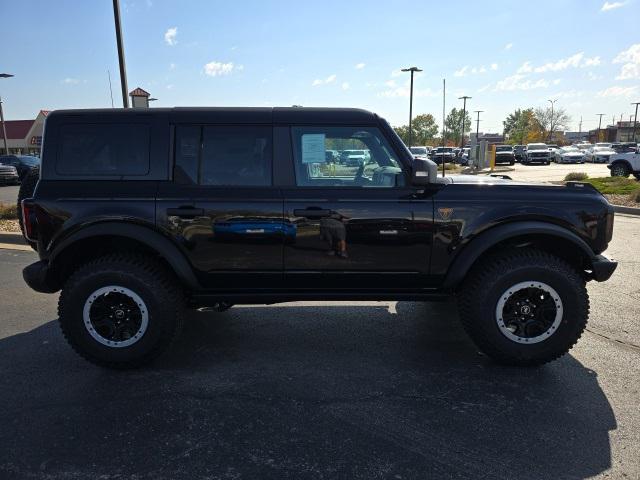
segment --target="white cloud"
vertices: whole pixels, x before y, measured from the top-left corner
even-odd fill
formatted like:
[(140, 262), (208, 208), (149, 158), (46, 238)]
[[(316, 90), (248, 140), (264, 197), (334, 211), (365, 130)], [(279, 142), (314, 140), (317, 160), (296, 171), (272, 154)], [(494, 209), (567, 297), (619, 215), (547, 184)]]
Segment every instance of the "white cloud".
[[(572, 90), (562, 91), (558, 92), (552, 95), (547, 95), (546, 97), (558, 99), (559, 98), (563, 98), (565, 99), (581, 97), (586, 93), (583, 91), (576, 90), (574, 89), (570, 89)], [(545, 98), (544, 98), (540, 100), (545, 100)]]
[(165, 42), (169, 45), (172, 46), (176, 45), (177, 41), (176, 39), (177, 33), (177, 27), (171, 27), (165, 32), (164, 37)]
[(552, 85), (557, 85), (561, 83), (561, 79), (554, 79), (552, 83), (554, 84)]
[(234, 70), (238, 71), (243, 70), (243, 65), (235, 65), (231, 62), (225, 63), (213, 61), (204, 65), (204, 73), (209, 76), (213, 77), (220, 76), (225, 76), (231, 74)]
[(601, 8), (601, 11), (606, 12), (604, 11), (608, 11), (619, 8), (625, 5), (628, 2), (611, 2), (605, 1)]
[(389, 80), (385, 82), (385, 85), (391, 88), (393, 88), (397, 86), (396, 81), (394, 80)]
[(341, 86), (342, 90), (349, 90), (350, 86), (351, 85), (347, 82), (343, 82)]
[(505, 50), (509, 50), (513, 47), (513, 43), (507, 43), (504, 48)]
[(496, 70), (498, 69), (498, 64), (496, 63), (492, 63), (490, 67), (490, 69), (495, 71)]
[(629, 97), (638, 94), (638, 86), (624, 87), (617, 86), (613, 86), (601, 91), (596, 95), (599, 97), (618, 97), (622, 96), (625, 97)]
[(170, 90), (174, 88), (174, 85), (172, 84), (167, 84), (166, 87), (166, 89)]
[(545, 88), (549, 86), (549, 82), (544, 79), (539, 79), (534, 82), (527, 78), (527, 75), (515, 74), (497, 82), (494, 91), (505, 91), (528, 90), (540, 88)]
[(360, 70), (361, 69), (362, 69), (367, 65), (364, 63), (359, 63), (355, 65), (355, 68)]
[(621, 52), (614, 58), (613, 63), (623, 63), (620, 73), (616, 78), (617, 80), (636, 79), (640, 79), (640, 43), (629, 46), (628, 49)]
[(169, 65), (169, 69), (171, 70), (175, 70), (176, 66), (176, 64), (174, 63), (170, 63)]
[(454, 76), (457, 77), (462, 77), (466, 75), (469, 68), (469, 67), (465, 65), (465, 66), (458, 70), (454, 72)]
[(490, 83), (478, 88), (477, 92), (480, 93), (484, 92), (490, 88), (492, 84)]
[(80, 83), (79, 79), (68, 77), (61, 81), (62, 84), (69, 85), (76, 85)]
[(397, 77), (401, 75), (403, 75), (403, 73), (406, 73), (399, 70), (395, 70), (391, 72), (391, 77)]
[(316, 79), (312, 82), (312, 86), (317, 86), (334, 83), (337, 77), (335, 74), (331, 75), (325, 79)]
[(562, 71), (571, 68), (580, 68), (597, 66), (601, 64), (601, 60), (599, 56), (591, 57), (585, 57), (583, 52), (579, 52), (566, 58), (560, 59), (554, 62), (549, 62), (539, 66), (533, 66), (530, 61), (525, 61), (518, 69), (516, 73), (520, 74), (533, 72), (538, 73), (544, 73), (552, 71)]

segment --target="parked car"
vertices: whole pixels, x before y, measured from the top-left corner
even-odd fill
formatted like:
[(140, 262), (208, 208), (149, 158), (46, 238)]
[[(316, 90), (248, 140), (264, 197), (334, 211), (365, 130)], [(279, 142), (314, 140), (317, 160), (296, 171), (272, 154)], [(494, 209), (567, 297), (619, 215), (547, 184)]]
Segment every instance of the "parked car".
[(469, 165), (470, 157), (470, 148), (468, 147), (464, 147), (461, 152), (461, 153), (456, 160), (456, 164), (457, 163), (462, 166), (467, 166)]
[[(160, 108), (55, 111), (47, 116), (39, 181), (31, 197), (21, 200), (26, 237), (37, 244), (39, 260), (23, 269), (24, 280), (36, 291), (50, 293), (61, 291), (57, 316), (62, 332), (75, 351), (93, 363), (110, 368), (131, 368), (150, 362), (173, 344), (188, 318), (185, 310), (211, 306), (219, 311), (236, 303), (257, 304), (304, 300), (359, 299), (424, 301), (457, 298), (462, 323), (482, 351), (501, 363), (523, 366), (538, 365), (564, 356), (585, 330), (589, 314), (588, 280), (607, 281), (618, 265), (603, 255), (613, 236), (614, 208), (591, 184), (528, 185), (501, 178), (464, 175), (441, 177), (434, 162), (415, 159), (387, 122), (371, 112), (353, 109), (273, 108), (240, 109)], [(328, 143), (361, 141), (371, 151), (370, 175), (361, 170), (336, 177), (314, 167), (325, 158), (321, 140)], [(216, 243), (216, 232), (225, 238)]]
[(614, 143), (606, 142), (599, 142), (594, 145), (594, 147), (608, 148), (611, 149), (613, 144)]
[(2, 155), (0, 158), (0, 164), (9, 165), (14, 166), (17, 170), (20, 181), (26, 176), (29, 171), (35, 167), (38, 167), (40, 163), (40, 159), (38, 157), (22, 155)]
[(612, 144), (612, 148), (615, 152), (619, 154), (622, 153), (634, 152), (638, 148), (638, 144), (633, 142), (623, 142), (621, 143), (614, 143)]
[(438, 147), (431, 150), (430, 155), (430, 160), (434, 161), (437, 164), (447, 163), (454, 162), (456, 157), (453, 151), (453, 147)]
[(556, 153), (559, 148), (559, 146), (555, 144), (547, 144), (548, 149), (549, 149), (551, 161), (555, 161)]
[(547, 165), (549, 165), (551, 160), (551, 154), (549, 150), (547, 145), (543, 143), (531, 143), (527, 144), (525, 157), (522, 161), (523, 164), (540, 163)]
[(579, 142), (581, 143), (576, 143), (574, 146), (579, 149), (582, 150), (587, 150), (593, 147), (593, 146), (591, 143), (587, 142)]
[(585, 161), (596, 163), (608, 163), (611, 156), (617, 154), (612, 148), (604, 146), (600, 146), (599, 147), (597, 143), (595, 146), (588, 150), (585, 155)]
[(428, 159), (429, 157), (429, 152), (426, 147), (419, 147), (413, 146), (415, 147), (410, 147), (410, 150), (412, 154), (413, 154), (415, 158)]
[(566, 146), (556, 150), (555, 155), (554, 161), (557, 163), (584, 163), (584, 152), (577, 148), (572, 146)]
[(617, 176), (628, 177), (631, 173), (638, 180), (640, 180), (640, 147), (636, 147), (635, 151), (610, 155), (607, 167), (610, 171), (611, 176)]
[(509, 145), (497, 145), (496, 148), (495, 164), (503, 163), (502, 164), (506, 163), (510, 165), (514, 165), (515, 161), (515, 157), (513, 147)]
[(10, 165), (6, 165), (0, 162), (0, 184), (5, 185), (16, 185), (20, 183), (19, 175), (17, 170), (15, 166)]
[(353, 166), (358, 166), (364, 165), (367, 161), (367, 156), (365, 150), (343, 150), (341, 156), (341, 160), (344, 165), (352, 167)]
[(514, 145), (513, 149), (514, 153), (514, 157), (516, 162), (522, 161), (526, 154), (526, 146), (524, 145)]

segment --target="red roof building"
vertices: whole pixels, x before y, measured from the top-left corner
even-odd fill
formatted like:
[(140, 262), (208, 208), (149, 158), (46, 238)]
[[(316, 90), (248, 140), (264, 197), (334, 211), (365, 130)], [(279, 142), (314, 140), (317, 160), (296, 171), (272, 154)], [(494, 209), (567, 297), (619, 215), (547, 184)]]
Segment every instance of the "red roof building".
[[(42, 140), (44, 121), (49, 112), (48, 110), (41, 110), (35, 119), (31, 120), (4, 120), (7, 137), (7, 146), (10, 154), (26, 154), (39, 156)], [(3, 130), (0, 126), (0, 150), (4, 155), (4, 135)]]

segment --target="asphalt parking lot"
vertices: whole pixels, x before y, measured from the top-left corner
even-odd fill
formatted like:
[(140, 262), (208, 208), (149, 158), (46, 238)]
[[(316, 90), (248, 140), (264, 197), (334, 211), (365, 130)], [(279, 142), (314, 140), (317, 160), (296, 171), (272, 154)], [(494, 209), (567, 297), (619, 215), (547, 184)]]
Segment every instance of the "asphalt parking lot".
[(454, 303), (425, 304), (404, 302), (300, 303), (262, 307), (240, 306), (223, 313), (193, 313), (178, 346), (152, 366), (136, 371), (118, 373), (96, 368), (72, 353), (55, 322), (57, 295), (35, 294), (23, 284), (19, 271), (36, 257), (33, 253), (0, 249), (1, 319), (0, 338), (0, 478), (76, 479), (313, 478), (469, 478), (521, 479), (640, 478), (640, 446), (640, 299), (638, 246), (640, 218), (619, 215), (610, 254), (622, 262), (611, 282), (589, 285), (592, 309), (589, 329), (571, 353), (560, 360), (535, 370), (499, 367), (478, 353), (459, 326)]
[(15, 203), (17, 199), (18, 192), (20, 187), (12, 185), (0, 185), (0, 204), (6, 204)]
[(549, 165), (540, 165), (536, 164), (530, 165), (524, 165), (517, 163), (513, 166), (499, 165), (500, 169), (505, 167), (513, 170), (504, 173), (515, 180), (522, 181), (544, 182), (555, 181), (562, 181), (568, 173), (575, 172), (585, 172), (591, 177), (606, 177), (610, 176), (610, 171), (605, 164), (595, 164), (591, 163), (579, 164), (561, 164), (553, 163)]

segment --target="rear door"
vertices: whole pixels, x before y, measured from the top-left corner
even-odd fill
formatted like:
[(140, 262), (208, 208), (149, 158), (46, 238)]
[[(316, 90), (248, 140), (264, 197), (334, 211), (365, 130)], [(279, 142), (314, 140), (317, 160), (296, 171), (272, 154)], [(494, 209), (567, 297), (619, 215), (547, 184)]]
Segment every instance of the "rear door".
[(273, 153), (272, 125), (254, 124), (233, 125), (215, 124), (189, 125), (175, 125), (175, 162), (173, 182), (161, 185), (158, 198), (158, 220), (182, 247), (203, 287), (217, 290), (258, 287), (278, 287), (282, 279), (282, 246), (286, 231), (283, 227), (283, 203), (280, 189), (272, 187)]

